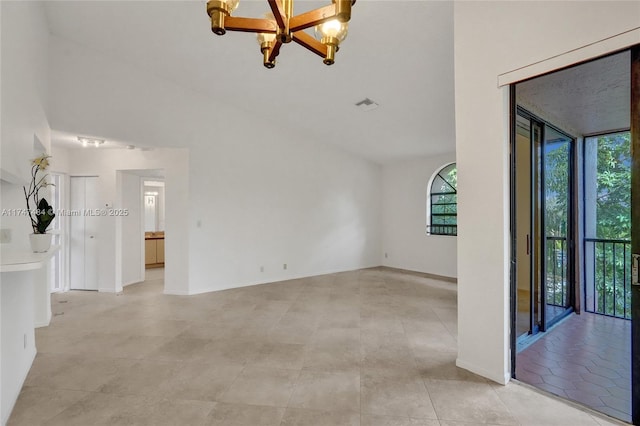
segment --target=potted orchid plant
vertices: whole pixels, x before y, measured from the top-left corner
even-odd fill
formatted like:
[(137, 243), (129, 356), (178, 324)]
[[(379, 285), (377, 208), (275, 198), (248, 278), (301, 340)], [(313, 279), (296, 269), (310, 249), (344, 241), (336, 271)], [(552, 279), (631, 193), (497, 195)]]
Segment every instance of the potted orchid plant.
[(49, 183), (45, 171), (49, 165), (49, 160), (50, 156), (44, 154), (32, 160), (31, 179), (29, 186), (23, 186), (24, 193), (27, 206), (27, 212), (30, 218), (33, 232), (30, 236), (31, 247), (34, 252), (46, 252), (50, 247), (52, 235), (46, 233), (48, 228), (56, 216), (51, 207), (45, 198), (40, 198), (40, 190), (54, 184)]

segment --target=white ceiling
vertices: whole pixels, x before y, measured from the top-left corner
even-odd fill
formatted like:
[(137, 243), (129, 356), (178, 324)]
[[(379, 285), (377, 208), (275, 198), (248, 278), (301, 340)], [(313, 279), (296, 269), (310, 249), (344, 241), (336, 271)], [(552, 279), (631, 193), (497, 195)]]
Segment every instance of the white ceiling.
[[(51, 33), (102, 52), (156, 75), (253, 114), (258, 114), (275, 123), (308, 134), (311, 139), (330, 143), (380, 163), (410, 157), (455, 151), (453, 40), (453, 2), (427, 1), (374, 1), (360, 0), (354, 5), (348, 38), (336, 56), (336, 64), (330, 67), (324, 65), (321, 58), (294, 43), (282, 47), (275, 70), (264, 69), (255, 35), (229, 32), (222, 38), (211, 33), (206, 12), (206, 1), (64, 1), (46, 2), (46, 11)], [(235, 16), (260, 16), (269, 8), (264, 0), (241, 0)], [(380, 104), (380, 108), (367, 112), (358, 111), (354, 104), (366, 97)], [(325, 2), (297, 0), (295, 14), (329, 3)], [(91, 135), (97, 137), (109, 139), (109, 135)]]
[(630, 55), (627, 51), (517, 84), (517, 99), (534, 106), (539, 110), (544, 111), (553, 117), (562, 121), (562, 123), (551, 123), (560, 126), (564, 124), (569, 126), (580, 135), (586, 135), (614, 130), (626, 129), (630, 127)]

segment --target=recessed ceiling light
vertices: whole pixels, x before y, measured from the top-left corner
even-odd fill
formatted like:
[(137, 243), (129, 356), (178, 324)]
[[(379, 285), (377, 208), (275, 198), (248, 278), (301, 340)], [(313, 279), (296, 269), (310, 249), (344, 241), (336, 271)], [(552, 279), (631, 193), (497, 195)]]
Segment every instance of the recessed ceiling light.
[(366, 98), (356, 103), (355, 106), (359, 108), (362, 111), (369, 111), (375, 109), (380, 105), (368, 98)]

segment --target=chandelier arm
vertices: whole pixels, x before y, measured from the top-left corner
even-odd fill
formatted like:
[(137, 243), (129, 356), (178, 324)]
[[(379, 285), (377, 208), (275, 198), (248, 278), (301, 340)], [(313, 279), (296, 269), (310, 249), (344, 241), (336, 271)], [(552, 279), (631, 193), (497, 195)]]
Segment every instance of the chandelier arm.
[(279, 28), (284, 28), (285, 26), (286, 15), (281, 1), (281, 0), (267, 0)]
[(250, 18), (227, 16), (224, 22), (226, 30), (242, 32), (263, 33), (276, 33), (277, 27), (274, 22), (268, 19)]
[(335, 4), (331, 4), (296, 16), (291, 17), (289, 23), (291, 32), (295, 32), (320, 24), (333, 19), (336, 17), (336, 8)]
[(269, 61), (271, 62), (275, 62), (276, 58), (279, 54), (282, 43), (281, 41), (277, 40), (274, 44), (274, 45), (270, 50), (269, 57)]
[(312, 36), (303, 31), (300, 31), (293, 33), (293, 41), (304, 47), (314, 53), (322, 57), (326, 57), (327, 51), (327, 46), (317, 40)]

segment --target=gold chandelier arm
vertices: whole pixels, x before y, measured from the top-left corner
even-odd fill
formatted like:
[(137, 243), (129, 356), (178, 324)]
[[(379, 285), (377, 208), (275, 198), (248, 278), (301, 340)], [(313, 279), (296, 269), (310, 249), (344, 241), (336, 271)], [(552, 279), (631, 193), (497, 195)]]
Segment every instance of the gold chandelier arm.
[(277, 27), (273, 21), (267, 19), (249, 18), (227, 16), (224, 21), (225, 29), (231, 31), (262, 33), (276, 33)]
[(269, 57), (269, 61), (271, 62), (275, 62), (276, 57), (279, 55), (280, 49), (282, 45), (282, 42), (278, 40), (274, 44), (274, 45), (270, 50)]
[(326, 57), (327, 51), (327, 46), (317, 40), (312, 36), (303, 31), (300, 31), (293, 33), (293, 41), (306, 48), (312, 52), (324, 58)]
[(292, 17), (289, 23), (291, 32), (295, 32), (320, 24), (335, 18), (336, 16), (336, 8), (335, 3), (324, 7), (320, 8)]
[(286, 15), (281, 0), (267, 0), (277, 24), (279, 28), (284, 28), (285, 26)]

